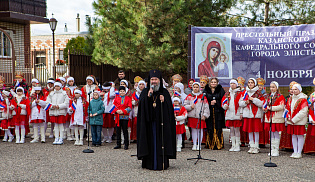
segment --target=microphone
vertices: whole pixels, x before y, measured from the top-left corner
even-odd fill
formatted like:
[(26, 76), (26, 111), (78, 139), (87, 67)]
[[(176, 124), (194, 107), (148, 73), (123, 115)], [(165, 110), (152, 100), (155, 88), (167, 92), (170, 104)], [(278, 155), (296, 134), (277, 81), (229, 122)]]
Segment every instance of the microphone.
[(203, 93), (202, 99), (201, 100), (203, 101), (206, 94), (207, 93)]
[(89, 91), (88, 94), (89, 95), (93, 92), (91, 91)]
[[(155, 85), (151, 85), (150, 87), (153, 91), (154, 86)], [(151, 91), (150, 93), (150, 97), (151, 97), (153, 93)]]

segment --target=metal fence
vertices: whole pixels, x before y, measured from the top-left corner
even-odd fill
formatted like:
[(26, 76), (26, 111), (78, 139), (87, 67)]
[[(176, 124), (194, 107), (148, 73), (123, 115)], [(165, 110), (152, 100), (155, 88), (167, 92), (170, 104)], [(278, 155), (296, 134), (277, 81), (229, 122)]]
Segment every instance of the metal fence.
[[(75, 79), (77, 85), (82, 85), (86, 84), (86, 80), (85, 79), (87, 75), (93, 75), (97, 78), (99, 78), (100, 83), (104, 83), (106, 81), (113, 81), (117, 78), (118, 72), (121, 69), (115, 66), (104, 64), (97, 65), (91, 61), (92, 56), (82, 55), (69, 54), (68, 56), (69, 70), (69, 75), (73, 76)], [(130, 70), (125, 70), (126, 78), (126, 79), (131, 81), (132, 83), (135, 76), (140, 76), (143, 78), (147, 77), (147, 73), (139, 72), (133, 72)]]

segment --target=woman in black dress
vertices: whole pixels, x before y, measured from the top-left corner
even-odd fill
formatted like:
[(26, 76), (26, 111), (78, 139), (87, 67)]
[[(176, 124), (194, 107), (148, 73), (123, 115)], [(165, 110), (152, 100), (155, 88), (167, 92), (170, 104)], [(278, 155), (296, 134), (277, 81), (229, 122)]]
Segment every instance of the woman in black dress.
[(206, 118), (207, 129), (206, 148), (218, 150), (224, 148), (224, 142), (222, 128), (226, 127), (225, 126), (225, 119), (224, 110), (221, 105), (221, 101), (223, 97), (225, 94), (223, 87), (219, 84), (219, 80), (216, 78), (211, 78), (210, 81), (210, 86), (206, 85), (205, 89), (206, 95), (209, 105), (210, 112), (210, 116), (207, 120)]

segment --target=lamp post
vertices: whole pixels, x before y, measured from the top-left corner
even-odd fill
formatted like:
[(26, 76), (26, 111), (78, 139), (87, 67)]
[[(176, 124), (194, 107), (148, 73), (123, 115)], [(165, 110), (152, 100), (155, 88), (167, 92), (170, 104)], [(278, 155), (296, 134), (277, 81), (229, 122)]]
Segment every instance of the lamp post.
[[(56, 73), (55, 60), (55, 36), (54, 32), (56, 29), (57, 24), (57, 20), (56, 19), (52, 17), (49, 21), (49, 24), (52, 31), (53, 43), (53, 76), (54, 80), (56, 77)], [(52, 15), (53, 17), (53, 14)]]

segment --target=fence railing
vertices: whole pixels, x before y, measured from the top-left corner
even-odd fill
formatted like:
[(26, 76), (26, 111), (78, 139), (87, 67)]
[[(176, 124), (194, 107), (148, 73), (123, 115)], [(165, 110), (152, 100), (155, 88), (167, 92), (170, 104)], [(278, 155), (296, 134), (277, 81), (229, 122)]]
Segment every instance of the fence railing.
[[(69, 75), (73, 76), (77, 85), (82, 85), (86, 84), (86, 80), (85, 79), (87, 75), (93, 75), (97, 78), (98, 78), (101, 84), (105, 82), (106, 81), (114, 81), (118, 76), (118, 71), (122, 69), (119, 68), (111, 65), (105, 64), (96, 65), (95, 63), (91, 62), (92, 56), (82, 55), (69, 54), (68, 57), (69, 71)], [(126, 78), (126, 79), (131, 81), (132, 83), (135, 76), (140, 76), (143, 78), (147, 77), (147, 73), (139, 72), (133, 72), (130, 70), (125, 70)]]

